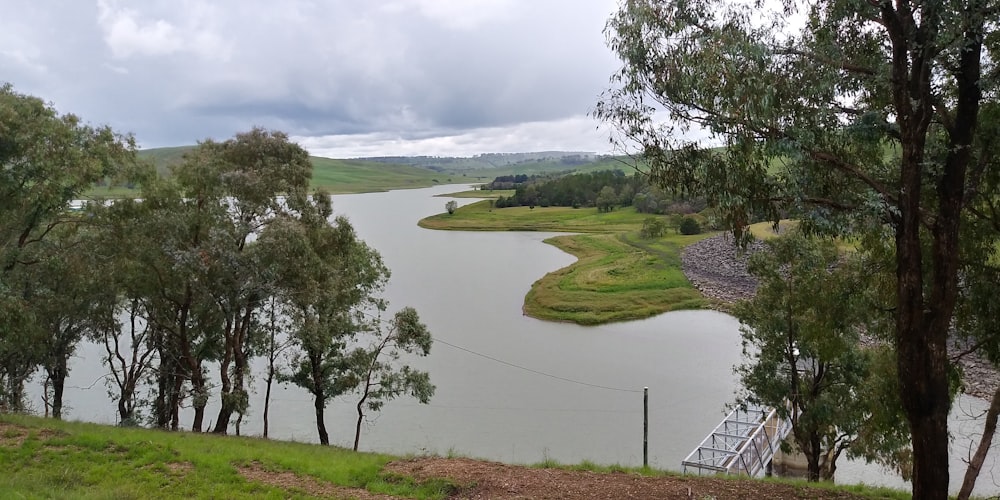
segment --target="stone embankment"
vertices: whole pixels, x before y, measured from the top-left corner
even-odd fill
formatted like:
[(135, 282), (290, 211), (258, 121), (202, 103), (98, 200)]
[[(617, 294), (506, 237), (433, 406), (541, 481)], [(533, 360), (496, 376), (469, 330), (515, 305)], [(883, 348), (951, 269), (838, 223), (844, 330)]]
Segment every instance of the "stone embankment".
[(747, 270), (747, 262), (752, 253), (761, 249), (763, 245), (760, 241), (754, 243), (746, 249), (739, 248), (730, 234), (726, 233), (721, 235), (705, 239), (687, 246), (683, 251), (681, 257), (684, 272), (689, 281), (705, 296), (727, 304), (752, 297), (756, 293), (757, 281)]
[[(752, 253), (760, 250), (764, 245), (757, 241), (744, 250), (737, 247), (731, 235), (727, 233), (700, 241), (685, 247), (681, 257), (684, 273), (694, 286), (706, 296), (723, 304), (729, 304), (752, 297), (756, 291), (757, 281), (747, 270), (747, 261)], [(989, 400), (1000, 385), (1000, 372), (990, 363), (980, 356), (973, 354), (966, 354), (957, 359), (963, 370), (963, 391), (968, 394)], [(964, 346), (955, 344), (949, 347), (949, 354), (954, 357), (965, 351)], [(862, 341), (871, 342), (870, 338)]]

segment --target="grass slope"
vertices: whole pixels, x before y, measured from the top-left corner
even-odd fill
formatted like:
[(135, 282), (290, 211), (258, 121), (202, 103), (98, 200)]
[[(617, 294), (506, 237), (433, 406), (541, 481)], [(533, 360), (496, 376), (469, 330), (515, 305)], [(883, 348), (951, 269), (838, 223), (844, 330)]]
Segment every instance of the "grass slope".
[(303, 498), (315, 496), (295, 488), (289, 490), (249, 479), (247, 471), (293, 471), (298, 476), (307, 476), (319, 491), (327, 491), (340, 498), (359, 496), (367, 491), (419, 498), (443, 498), (452, 488), (444, 481), (433, 481), (418, 485), (408, 479), (381, 475), (382, 468), (395, 457), (299, 443), (116, 427), (70, 422), (62, 422), (34, 417), (3, 415), (0, 419), (0, 498), (144, 499), (149, 498)]
[(314, 169), (311, 185), (316, 188), (324, 188), (334, 193), (354, 193), (384, 191), (395, 189), (427, 187), (439, 183), (446, 183), (452, 181), (446, 175), (406, 165), (396, 165), (356, 160), (341, 160), (318, 157), (311, 157)]
[[(427, 187), (440, 183), (452, 182), (452, 178), (447, 174), (438, 173), (424, 169), (407, 165), (397, 165), (357, 160), (342, 160), (311, 156), (310, 159), (313, 165), (313, 173), (311, 184), (312, 188), (323, 188), (335, 194), (374, 192), (401, 189)], [(182, 162), (185, 154), (194, 149), (195, 145), (143, 150), (138, 152), (139, 158), (152, 163), (160, 175), (169, 175), (172, 168)], [(88, 197), (99, 197), (110, 198), (136, 196), (138, 191), (119, 187), (96, 187), (87, 193)]]
[(357, 452), (318, 445), (133, 428), (123, 428), (0, 413), (0, 498), (146, 499), (201, 498), (249, 499), (354, 498), (367, 500), (463, 498), (550, 498), (558, 500), (593, 497), (612, 498), (630, 490), (634, 497), (659, 498), (676, 497), (703, 498), (906, 498), (905, 492), (860, 486), (816, 485), (797, 480), (753, 480), (735, 477), (695, 477), (648, 469), (598, 466), (590, 462), (568, 467), (550, 461), (537, 465), (543, 470), (467, 459), (428, 457), (402, 461), (396, 456)]
[(586, 233), (549, 238), (547, 242), (577, 257), (577, 261), (569, 266), (547, 274), (533, 284), (526, 296), (523, 310), (527, 315), (541, 319), (590, 325), (644, 318), (672, 310), (707, 307), (710, 302), (688, 282), (681, 269), (680, 252), (684, 246), (711, 235), (686, 236), (671, 234), (659, 239), (646, 240), (638, 237), (638, 231), (648, 215), (635, 212), (632, 208), (621, 209), (608, 213), (599, 213), (596, 208), (540, 207), (520, 207), (493, 209), (487, 200), (460, 207), (454, 214), (440, 214), (423, 219), (418, 224), (424, 228), (460, 230), (517, 230)]

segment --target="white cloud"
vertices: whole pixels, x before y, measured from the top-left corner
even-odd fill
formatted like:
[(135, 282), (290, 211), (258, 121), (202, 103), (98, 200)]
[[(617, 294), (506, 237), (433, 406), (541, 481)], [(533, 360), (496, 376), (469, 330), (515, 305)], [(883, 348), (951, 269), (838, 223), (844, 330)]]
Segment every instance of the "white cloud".
[(589, 152), (601, 154), (612, 153), (607, 130), (589, 116), (579, 115), (560, 120), (525, 123), (501, 127), (488, 127), (448, 132), (431, 132), (428, 137), (411, 137), (385, 132), (373, 133), (291, 137), (313, 155), (334, 158), (348, 158), (382, 156), (468, 156), (488, 152), (523, 152), (556, 150)]
[(451, 29), (468, 30), (473, 30), (487, 23), (502, 21), (509, 17), (512, 2), (508, 0), (412, 0), (422, 15)]
[(177, 6), (178, 11), (184, 12), (184, 23), (179, 25), (162, 18), (150, 18), (133, 9), (118, 7), (113, 0), (98, 0), (97, 5), (98, 9), (97, 20), (103, 32), (105, 42), (115, 58), (122, 59), (146, 56), (163, 56), (183, 52), (193, 53), (207, 59), (225, 58), (229, 50), (221, 37), (209, 29), (202, 21), (211, 14), (211, 9), (200, 4), (195, 4), (189, 9), (183, 4)]

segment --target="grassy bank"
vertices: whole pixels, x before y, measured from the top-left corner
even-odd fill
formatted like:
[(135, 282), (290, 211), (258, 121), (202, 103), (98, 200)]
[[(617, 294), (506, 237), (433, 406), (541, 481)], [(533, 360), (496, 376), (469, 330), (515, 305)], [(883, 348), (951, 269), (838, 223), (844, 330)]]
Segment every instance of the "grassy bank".
[[(419, 485), (405, 478), (395, 478), (381, 474), (384, 464), (397, 457), (385, 455), (353, 452), (332, 447), (244, 438), (114, 427), (91, 424), (62, 422), (32, 417), (4, 415), (0, 418), (0, 498), (235, 498), (299, 498), (310, 496), (304, 492), (321, 487), (337, 498), (357, 497), (367, 491), (418, 498), (444, 498), (452, 486), (443, 481), (432, 481)], [(253, 478), (278, 477), (289, 472), (306, 477), (310, 482), (288, 488)]]
[(419, 221), (421, 227), (436, 229), (492, 231), (505, 230), (571, 232), (584, 234), (558, 236), (545, 241), (575, 256), (578, 260), (569, 266), (547, 274), (533, 284), (525, 299), (524, 314), (541, 319), (591, 325), (644, 318), (672, 310), (707, 307), (710, 303), (687, 280), (681, 269), (680, 254), (682, 247), (711, 235), (685, 236), (671, 233), (658, 239), (640, 239), (637, 234), (648, 214), (639, 214), (630, 208), (616, 210), (610, 213), (599, 213), (596, 208), (540, 207), (533, 208), (521, 207), (493, 209), (487, 200), (459, 208), (454, 214), (439, 214)]
[(688, 498), (907, 498), (906, 492), (860, 486), (818, 485), (796, 480), (753, 480), (743, 477), (696, 477), (655, 470), (593, 464), (563, 465), (550, 460), (529, 468), (463, 458), (422, 457), (410, 460), (383, 454), (359, 453), (333, 447), (255, 439), (118, 427), (0, 414), (0, 498), (146, 499), (202, 498), (253, 499), (326, 498), (391, 499), (400, 498), (551, 498), (557, 500), (616, 497), (628, 489), (635, 498), (666, 498), (686, 492)]

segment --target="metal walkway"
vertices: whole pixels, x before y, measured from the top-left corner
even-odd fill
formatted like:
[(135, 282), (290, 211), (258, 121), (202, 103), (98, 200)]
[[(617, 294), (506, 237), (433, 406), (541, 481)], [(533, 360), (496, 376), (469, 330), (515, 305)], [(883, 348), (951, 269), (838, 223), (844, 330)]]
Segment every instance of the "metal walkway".
[(744, 474), (754, 477), (767, 470), (774, 455), (780, 448), (781, 443), (791, 430), (791, 423), (779, 417), (775, 409), (756, 406), (734, 409), (682, 462), (683, 473), (739, 474)]

